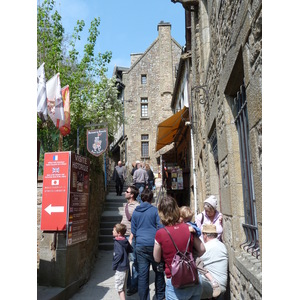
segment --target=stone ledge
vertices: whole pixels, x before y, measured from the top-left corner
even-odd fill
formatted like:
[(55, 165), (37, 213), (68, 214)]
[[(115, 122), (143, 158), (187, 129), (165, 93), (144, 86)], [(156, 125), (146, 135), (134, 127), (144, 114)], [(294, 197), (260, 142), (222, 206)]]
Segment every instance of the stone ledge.
[(261, 261), (254, 258), (254, 257), (247, 253), (243, 253), (239, 256), (234, 258), (234, 263), (235, 265), (244, 277), (248, 279), (257, 291), (261, 294), (262, 294), (262, 286), (261, 279), (262, 281), (261, 265)]

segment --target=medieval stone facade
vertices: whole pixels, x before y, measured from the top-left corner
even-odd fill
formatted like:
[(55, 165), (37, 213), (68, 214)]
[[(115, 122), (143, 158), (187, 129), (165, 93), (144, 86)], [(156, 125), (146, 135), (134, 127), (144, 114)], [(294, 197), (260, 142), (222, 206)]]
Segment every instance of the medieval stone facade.
[[(262, 240), (262, 95), (261, 89), (262, 47), (262, 4), (261, 0), (224, 1), (220, 0), (213, 1), (203, 0), (196, 1), (181, 0), (172, 2), (181, 2), (186, 12), (187, 23), (192, 25), (186, 29), (187, 35), (187, 44), (191, 40), (191, 46), (186, 48), (191, 52), (190, 93), (190, 109), (195, 149), (194, 150), (197, 189), (193, 190), (194, 194), (191, 198), (191, 208), (194, 204), (195, 194), (198, 201), (195, 206), (199, 213), (203, 208), (203, 201), (210, 195), (216, 195), (219, 200), (219, 210), (224, 214), (224, 241), (229, 254), (229, 284), (226, 298), (235, 299), (262, 299), (262, 273), (261, 262)], [(191, 176), (191, 187), (194, 180)]]
[(131, 65), (129, 70), (123, 73), (124, 95), (124, 113), (125, 117), (124, 132), (124, 138), (120, 145), (120, 158), (131, 171), (131, 164), (137, 160), (150, 164), (153, 168), (153, 172), (158, 172), (158, 167), (159, 161), (155, 158), (156, 134), (157, 125), (172, 114), (170, 106), (175, 79), (175, 68), (179, 61), (181, 53), (181, 47), (171, 36), (171, 23), (160, 22), (157, 27), (158, 33), (158, 37), (149, 47), (144, 53), (134, 54), (131, 55)]

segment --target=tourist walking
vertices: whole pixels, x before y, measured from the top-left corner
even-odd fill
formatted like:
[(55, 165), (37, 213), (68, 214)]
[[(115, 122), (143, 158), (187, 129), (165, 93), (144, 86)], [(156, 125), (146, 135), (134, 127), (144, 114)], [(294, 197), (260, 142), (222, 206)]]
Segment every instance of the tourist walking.
[(150, 263), (155, 274), (155, 294), (157, 300), (163, 300), (165, 297), (165, 286), (164, 273), (157, 270), (158, 263), (154, 261), (153, 253), (154, 245), (154, 240), (157, 229), (162, 227), (159, 217), (157, 208), (151, 204), (153, 197), (153, 192), (146, 188), (141, 194), (142, 203), (134, 210), (131, 221), (131, 231), (130, 242), (134, 236), (136, 239), (136, 251), (138, 267), (138, 293), (141, 300), (147, 300), (149, 296), (149, 277)]
[(114, 247), (112, 267), (115, 271), (115, 286), (118, 292), (119, 296), (121, 300), (125, 300), (125, 285), (127, 274), (129, 268), (129, 264), (128, 253), (132, 252), (132, 247), (128, 241), (125, 237), (126, 227), (124, 224), (116, 224), (113, 229), (114, 243)]
[(116, 185), (116, 190), (117, 196), (121, 196), (123, 191), (123, 186), (126, 179), (126, 171), (124, 166), (122, 166), (122, 162), (120, 161), (119, 161), (117, 166), (115, 167), (113, 175), (113, 180), (115, 181)]
[(141, 194), (148, 184), (148, 175), (145, 169), (143, 169), (141, 164), (139, 163), (137, 163), (137, 171), (136, 169), (133, 175), (133, 185), (139, 190), (139, 194), (137, 198), (137, 200), (140, 204), (141, 202)]
[(170, 268), (174, 256), (177, 251), (168, 233), (165, 229), (166, 228), (168, 230), (179, 250), (184, 253), (190, 238), (190, 242), (188, 251), (192, 252), (194, 248), (201, 256), (205, 251), (205, 247), (199, 238), (195, 235), (190, 233), (189, 226), (185, 223), (179, 223), (180, 213), (176, 200), (172, 197), (168, 195), (163, 197), (158, 206), (158, 210), (161, 221), (165, 228), (164, 228), (160, 229), (156, 232), (154, 250), (153, 254), (155, 261), (159, 263), (163, 259), (165, 263), (165, 274), (167, 278), (166, 284), (165, 299), (168, 300), (197, 300), (201, 299), (202, 290), (201, 277), (199, 275), (199, 283), (195, 285), (182, 288), (176, 288), (172, 285)]
[[(126, 231), (125, 236), (128, 241), (131, 233), (131, 221), (132, 215), (134, 211), (139, 204), (136, 200), (137, 196), (138, 196), (139, 192), (136, 187), (132, 186), (128, 186), (127, 190), (125, 192), (125, 197), (127, 201), (124, 210), (122, 217), (121, 224), (125, 224), (127, 229)], [(132, 268), (129, 267), (127, 282), (127, 296), (130, 296), (134, 294), (138, 291), (138, 275), (137, 262), (135, 250), (135, 239), (134, 237), (131, 244), (133, 251), (129, 256), (129, 260), (132, 261)]]
[(151, 190), (152, 192), (155, 183), (155, 179), (153, 171), (151, 169), (149, 164), (146, 164), (145, 167), (145, 169), (148, 175), (148, 186), (149, 190)]

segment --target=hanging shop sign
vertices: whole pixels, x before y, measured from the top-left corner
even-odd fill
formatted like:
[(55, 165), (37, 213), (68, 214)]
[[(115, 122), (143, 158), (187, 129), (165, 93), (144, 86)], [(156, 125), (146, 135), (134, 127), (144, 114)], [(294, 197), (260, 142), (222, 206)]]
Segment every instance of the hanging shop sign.
[(105, 129), (87, 130), (87, 150), (93, 155), (98, 157), (99, 156), (106, 151), (108, 144), (108, 132), (107, 128), (103, 128)]

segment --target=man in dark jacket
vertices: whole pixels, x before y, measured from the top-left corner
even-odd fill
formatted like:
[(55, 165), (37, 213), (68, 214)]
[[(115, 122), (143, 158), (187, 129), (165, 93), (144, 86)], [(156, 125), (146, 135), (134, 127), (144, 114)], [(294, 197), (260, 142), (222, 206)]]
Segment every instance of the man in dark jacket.
[(113, 255), (112, 268), (116, 271), (115, 276), (115, 286), (119, 294), (120, 299), (125, 299), (125, 283), (126, 277), (129, 267), (129, 263), (128, 254), (132, 252), (132, 248), (128, 241), (125, 237), (126, 229), (126, 225), (122, 224), (116, 224), (113, 229), (114, 243), (114, 250)]
[(113, 175), (113, 180), (115, 181), (116, 185), (116, 190), (117, 196), (121, 196), (122, 195), (124, 182), (126, 178), (125, 167), (123, 166), (121, 161), (119, 161), (117, 166), (115, 167)]
[(139, 277), (138, 280), (138, 292), (141, 300), (146, 300), (149, 296), (149, 276), (150, 262), (152, 265), (153, 270), (155, 273), (155, 291), (156, 299), (161, 300), (165, 298), (165, 287), (164, 272), (158, 272), (157, 268), (158, 264), (154, 260), (153, 255), (154, 241), (156, 232), (159, 228), (163, 227), (160, 221), (157, 208), (151, 204), (153, 197), (153, 192), (146, 188), (141, 195), (142, 203), (138, 206), (137, 206), (132, 215), (131, 222), (131, 233), (129, 241), (131, 243), (133, 236), (136, 240), (136, 251)]

